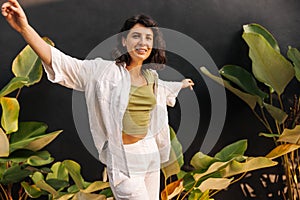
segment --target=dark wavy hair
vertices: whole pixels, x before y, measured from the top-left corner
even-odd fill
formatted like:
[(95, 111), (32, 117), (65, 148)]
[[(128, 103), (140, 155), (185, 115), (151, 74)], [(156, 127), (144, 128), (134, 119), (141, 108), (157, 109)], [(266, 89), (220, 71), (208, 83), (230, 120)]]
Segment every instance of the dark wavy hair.
[(122, 42), (122, 38), (126, 38), (129, 31), (134, 25), (139, 24), (152, 29), (154, 37), (153, 40), (153, 47), (151, 53), (147, 59), (143, 61), (143, 67), (145, 68), (149, 68), (157, 70), (163, 68), (166, 61), (165, 49), (166, 47), (162, 34), (158, 27), (157, 23), (149, 16), (143, 14), (139, 14), (139, 15), (132, 16), (131, 18), (127, 19), (123, 25), (123, 26), (120, 31), (117, 39), (118, 41), (117, 47), (113, 50), (112, 55), (113, 59), (115, 60), (117, 65), (120, 66), (125, 65), (123, 64), (129, 65), (131, 61), (131, 57), (127, 51), (126, 47), (123, 47)]

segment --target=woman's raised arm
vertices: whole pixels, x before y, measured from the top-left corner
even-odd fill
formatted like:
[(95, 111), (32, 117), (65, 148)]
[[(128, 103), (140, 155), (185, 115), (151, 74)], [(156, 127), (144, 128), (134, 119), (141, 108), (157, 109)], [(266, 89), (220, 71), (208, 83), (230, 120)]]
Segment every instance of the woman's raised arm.
[(29, 24), (26, 16), (22, 8), (18, 2), (17, 0), (9, 0), (3, 4), (2, 7), (2, 14), (6, 19), (10, 26), (22, 35), (25, 40), (31, 47), (42, 60), (47, 65), (51, 66), (51, 51), (50, 47), (39, 35)]

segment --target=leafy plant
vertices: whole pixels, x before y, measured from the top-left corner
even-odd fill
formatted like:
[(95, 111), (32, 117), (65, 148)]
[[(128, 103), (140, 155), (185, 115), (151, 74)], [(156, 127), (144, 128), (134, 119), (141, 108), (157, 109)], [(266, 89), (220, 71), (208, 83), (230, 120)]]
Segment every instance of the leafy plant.
[[(230, 91), (243, 100), (250, 108), (258, 119), (265, 126), (267, 131), (263, 131), (260, 135), (273, 139), (276, 147), (266, 156), (272, 160), (281, 156), (282, 163), (284, 167), (286, 179), (286, 190), (282, 191), (285, 195), (285, 199), (300, 199), (299, 176), (299, 167), (300, 167), (298, 150), (300, 146), (299, 137), (300, 139), (300, 108), (299, 93), (295, 91), (292, 105), (289, 104), (289, 100), (282, 97), (288, 85), (292, 87), (290, 83), (294, 79), (299, 82), (300, 80), (300, 53), (296, 48), (288, 47), (287, 58), (281, 54), (279, 46), (277, 42), (270, 32), (258, 24), (248, 24), (243, 26), (244, 31), (242, 36), (249, 47), (249, 56), (252, 61), (252, 74), (240, 66), (232, 65), (226, 65), (218, 71), (222, 78), (212, 74), (204, 67), (201, 67), (201, 71), (206, 75), (218, 83), (223, 85)], [(265, 85), (258, 88), (257, 81)], [(263, 87), (264, 91), (259, 88)]]
[[(80, 173), (80, 165), (72, 160), (67, 160), (53, 164), (51, 168), (47, 168), (54, 160), (48, 151), (42, 150), (62, 132), (61, 130), (47, 133), (47, 124), (40, 122), (19, 122), (18, 118), (20, 109), (18, 98), (22, 88), (25, 86), (29, 87), (41, 80), (42, 74), (42, 68), (41, 61), (30, 47), (26, 46), (13, 61), (12, 70), (15, 76), (0, 92), (0, 102), (2, 109), (0, 133), (0, 199), (11, 200), (17, 198), (19, 199), (38, 198), (43, 195), (47, 196), (51, 199), (59, 199), (63, 200), (72, 199), (105, 199), (112, 196), (108, 182), (96, 181), (92, 183), (84, 181)], [(43, 38), (47, 43), (54, 45), (52, 41), (47, 38)], [(72, 185), (73, 181), (76, 184)], [(98, 194), (93, 193), (98, 192)]]
[[(171, 128), (172, 149), (171, 153), (171, 161), (165, 164), (164, 168), (162, 170), (166, 180), (164, 189), (161, 194), (161, 199), (163, 200), (175, 198), (178, 199), (183, 199), (187, 198), (190, 200), (196, 199), (205, 200), (209, 199), (219, 191), (224, 189), (244, 176), (246, 172), (276, 165), (277, 163), (266, 157), (249, 157), (244, 155), (247, 148), (247, 140), (241, 140), (229, 145), (225, 147), (213, 157), (212, 157), (201, 152), (196, 153), (191, 160), (190, 163), (193, 168), (191, 171), (185, 171), (180, 169), (183, 164), (183, 157), (180, 144), (177, 140), (174, 132)], [(176, 176), (176, 180), (172, 181), (168, 184), (166, 179), (171, 179), (174, 174)], [(234, 180), (234, 177), (239, 174), (243, 174), (238, 179)]]

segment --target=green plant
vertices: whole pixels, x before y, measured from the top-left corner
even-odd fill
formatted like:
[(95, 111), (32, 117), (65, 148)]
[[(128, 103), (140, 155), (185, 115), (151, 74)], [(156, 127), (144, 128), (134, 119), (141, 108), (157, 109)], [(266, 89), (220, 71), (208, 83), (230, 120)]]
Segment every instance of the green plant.
[[(51, 199), (62, 199), (60, 200), (85, 198), (86, 199), (105, 199), (112, 196), (108, 182), (96, 181), (92, 183), (84, 181), (80, 173), (80, 165), (72, 160), (67, 160), (53, 164), (50, 169), (48, 167), (54, 160), (48, 151), (42, 150), (63, 131), (55, 131), (51, 133), (47, 133), (47, 124), (40, 122), (19, 122), (19, 114), (20, 108), (18, 98), (21, 90), (25, 85), (27, 87), (39, 82), (42, 76), (42, 68), (41, 61), (29, 46), (26, 46), (13, 61), (12, 70), (15, 76), (0, 92), (0, 102), (2, 109), (0, 133), (0, 198), (4, 200), (11, 200), (17, 198), (20, 200), (30, 198), (38, 198), (43, 195), (47, 196)], [(43, 38), (47, 43), (54, 45), (52, 41), (47, 38)], [(70, 175), (72, 180), (68, 179)], [(98, 192), (98, 194), (93, 193)]]
[[(172, 148), (171, 155), (171, 161), (165, 164), (162, 170), (165, 178), (165, 188), (161, 194), (161, 199), (163, 200), (175, 198), (177, 199), (202, 200), (208, 200), (219, 191), (225, 189), (231, 184), (241, 179), (245, 174), (247, 172), (276, 165), (277, 163), (266, 157), (248, 157), (244, 155), (247, 148), (247, 140), (241, 140), (229, 145), (225, 147), (213, 157), (199, 152), (194, 155), (190, 163), (193, 168), (191, 171), (185, 171), (181, 170), (183, 163), (183, 157), (180, 144), (176, 138), (175, 132), (171, 129)], [(167, 179), (172, 179), (172, 175), (176, 175), (176, 180), (168, 183)], [(234, 181), (234, 176), (241, 174), (242, 175)]]
[[(242, 67), (234, 65), (226, 65), (218, 71), (222, 78), (212, 74), (204, 67), (200, 68), (203, 73), (218, 83), (223, 85), (230, 91), (243, 100), (251, 109), (260, 122), (265, 126), (267, 131), (263, 131), (260, 135), (273, 139), (276, 147), (265, 157), (272, 159), (280, 157), (285, 170), (286, 182), (286, 192), (282, 191), (280, 192), (285, 193), (283, 198), (291, 200), (300, 198), (300, 189), (298, 185), (300, 180), (299, 175), (299, 169), (300, 167), (298, 150), (300, 146), (300, 104), (298, 91), (295, 92), (292, 106), (289, 102), (290, 99), (283, 97), (286, 87), (292, 87), (291, 80), (300, 81), (300, 53), (296, 48), (288, 47), (287, 57), (292, 61), (291, 62), (281, 54), (279, 46), (277, 42), (270, 32), (258, 24), (248, 24), (243, 26), (244, 31), (242, 36), (249, 47), (249, 56), (252, 61), (252, 71), (253, 75)], [(257, 81), (264, 84), (260, 87), (258, 87)], [(264, 87), (264, 92), (259, 88)]]

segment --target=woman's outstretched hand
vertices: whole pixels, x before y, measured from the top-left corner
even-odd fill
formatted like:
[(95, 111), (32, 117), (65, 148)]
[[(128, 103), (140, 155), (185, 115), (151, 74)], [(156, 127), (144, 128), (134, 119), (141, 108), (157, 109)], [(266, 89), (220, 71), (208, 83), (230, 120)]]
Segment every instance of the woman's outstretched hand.
[(11, 25), (11, 27), (20, 33), (28, 26), (28, 23), (27, 18), (22, 8), (18, 2), (17, 0), (9, 0), (3, 4), (1, 9), (2, 13), (2, 15), (6, 18), (7, 22)]
[(186, 88), (189, 87), (191, 91), (192, 89), (193, 91), (194, 82), (190, 79), (186, 79), (182, 80), (182, 88)]

